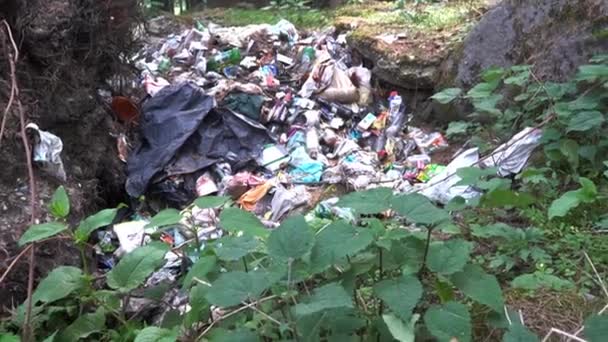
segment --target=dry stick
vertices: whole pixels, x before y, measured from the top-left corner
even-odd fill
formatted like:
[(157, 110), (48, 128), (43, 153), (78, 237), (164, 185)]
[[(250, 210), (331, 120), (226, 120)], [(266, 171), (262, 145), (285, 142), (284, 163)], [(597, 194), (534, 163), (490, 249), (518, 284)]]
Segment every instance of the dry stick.
[[(19, 55), (19, 51), (12, 35), (10, 25), (3, 19), (3, 23), (14, 50), (14, 53), (11, 59), (11, 53), (7, 50), (7, 54), (10, 66), (11, 78), (14, 90), (13, 92), (18, 107), (22, 140), (26, 159), (30, 188), (30, 202), (31, 220), (30, 224), (35, 224), (36, 216), (36, 191), (33, 167), (31, 159), (31, 150), (27, 139), (25, 127), (25, 116), (22, 104), (19, 98), (19, 89), (17, 84), (16, 67)], [(33, 340), (33, 332), (31, 328), (32, 295), (33, 291), (35, 256), (35, 243), (32, 243), (30, 250), (30, 260), (28, 276), (28, 301), (23, 330), (24, 341), (28, 341)]]
[(212, 329), (215, 324), (234, 315), (254, 306), (270, 300), (274, 299), (278, 297), (277, 295), (271, 295), (273, 296), (266, 297), (254, 302), (247, 304), (246, 305), (239, 308), (222, 316), (216, 320), (215, 320), (197, 337), (197, 341), (202, 339), (202, 338), (208, 331)]
[(583, 252), (585, 257), (587, 261), (591, 266), (594, 272), (603, 291), (607, 298), (608, 300), (608, 290), (602, 278), (596, 268), (590, 257), (588, 256), (587, 252)]
[(569, 338), (581, 342), (587, 342), (587, 341), (574, 335), (568, 333), (561, 330), (555, 328), (551, 328), (551, 331), (543, 338), (542, 342), (547, 342), (554, 332), (555, 333)]
[(28, 245), (26, 248), (17, 255), (0, 278), (0, 284), (3, 282), (10, 272), (15, 265), (18, 261), (25, 253), (31, 249), (31, 245)]
[[(3, 114), (2, 122), (0, 126), (0, 147), (4, 132), (5, 126), (9, 111), (12, 106), (15, 96), (17, 86), (16, 81), (16, 77), (11, 77), (11, 90), (9, 100)], [(15, 54), (14, 61), (17, 61), (19, 56), (19, 52), (12, 36), (12, 31), (11, 33), (10, 27), (6, 20), (1, 21), (5, 26), (9, 37), (12, 43)], [(3, 42), (4, 45), (4, 39)]]

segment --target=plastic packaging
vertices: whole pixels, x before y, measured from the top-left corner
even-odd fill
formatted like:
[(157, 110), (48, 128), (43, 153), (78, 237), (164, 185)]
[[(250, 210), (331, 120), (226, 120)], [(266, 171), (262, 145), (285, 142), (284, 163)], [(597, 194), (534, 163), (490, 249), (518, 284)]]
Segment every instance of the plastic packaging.
[(239, 48), (234, 48), (229, 50), (219, 53), (209, 58), (207, 65), (207, 70), (218, 70), (222, 64), (238, 65), (241, 60), (241, 54)]
[(67, 177), (61, 157), (61, 153), (63, 149), (63, 142), (59, 137), (49, 132), (45, 131), (39, 129), (38, 125), (31, 123), (26, 126), (26, 131), (34, 131), (36, 135), (36, 139), (33, 150), (33, 160), (39, 164), (43, 170), (60, 180), (65, 181)]
[(406, 109), (402, 99), (396, 92), (392, 92), (389, 98), (389, 126), (386, 131), (388, 137), (393, 137), (397, 136), (402, 128), (406, 121), (406, 117), (405, 112)]
[(311, 127), (307, 130), (306, 135), (306, 148), (308, 153), (311, 157), (311, 158), (315, 159), (318, 157), (319, 151), (319, 137), (317, 131), (314, 127)]

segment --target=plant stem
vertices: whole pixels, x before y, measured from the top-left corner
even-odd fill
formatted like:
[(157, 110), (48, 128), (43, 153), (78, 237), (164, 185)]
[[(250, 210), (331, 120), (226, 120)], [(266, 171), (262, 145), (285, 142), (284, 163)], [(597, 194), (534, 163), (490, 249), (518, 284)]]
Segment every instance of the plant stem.
[(432, 227), (428, 227), (427, 230), (427, 239), (426, 243), (425, 248), (422, 265), (421, 266), (420, 271), (421, 273), (426, 265), (426, 262), (429, 250), (431, 238), (432, 231)]
[[(382, 248), (379, 247), (378, 249), (379, 253), (379, 280), (377, 281), (382, 281), (383, 279), (383, 252)], [(379, 312), (379, 316), (382, 316), (383, 312), (384, 309), (382, 300), (379, 301), (379, 306), (378, 310)]]
[(84, 274), (89, 274), (88, 267), (88, 263), (85, 252), (84, 247), (80, 246), (79, 247), (80, 255), (82, 262)]
[(242, 258), (242, 260), (245, 270), (245, 272), (248, 273), (248, 268), (247, 263), (244, 255)]

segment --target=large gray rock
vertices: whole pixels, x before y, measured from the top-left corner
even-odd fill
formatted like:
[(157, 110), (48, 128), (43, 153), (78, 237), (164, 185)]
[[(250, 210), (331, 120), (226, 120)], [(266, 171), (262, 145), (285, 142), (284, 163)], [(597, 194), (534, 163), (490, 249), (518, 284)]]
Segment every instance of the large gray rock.
[(578, 66), (587, 62), (592, 55), (608, 51), (608, 0), (504, 0), (485, 14), (483, 18), (469, 34), (461, 50), (451, 56), (444, 64), (445, 72), (439, 81), (441, 85), (450, 83), (467, 88), (477, 82), (481, 71), (492, 66), (507, 67), (519, 64), (534, 65), (534, 74), (542, 80), (564, 81), (575, 73)]

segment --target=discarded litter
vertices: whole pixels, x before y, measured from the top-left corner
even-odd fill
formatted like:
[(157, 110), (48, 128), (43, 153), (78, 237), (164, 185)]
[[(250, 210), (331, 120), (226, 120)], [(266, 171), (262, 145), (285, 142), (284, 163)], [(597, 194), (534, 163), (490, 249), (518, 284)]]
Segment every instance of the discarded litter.
[(49, 132), (45, 131), (39, 129), (38, 125), (31, 123), (26, 126), (26, 131), (33, 132), (33, 160), (39, 164), (43, 170), (62, 181), (66, 180), (66, 175), (61, 155), (63, 148), (63, 142), (59, 137)]

